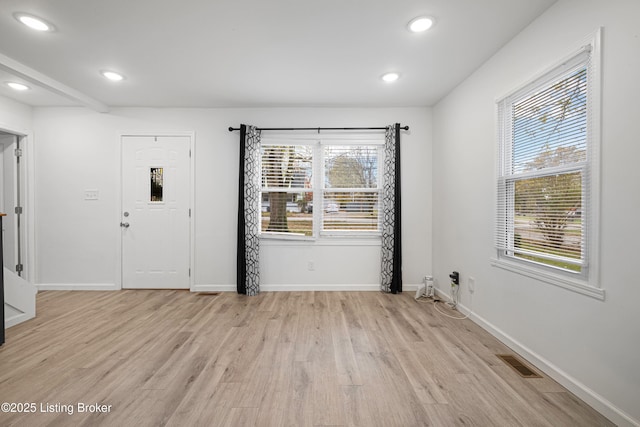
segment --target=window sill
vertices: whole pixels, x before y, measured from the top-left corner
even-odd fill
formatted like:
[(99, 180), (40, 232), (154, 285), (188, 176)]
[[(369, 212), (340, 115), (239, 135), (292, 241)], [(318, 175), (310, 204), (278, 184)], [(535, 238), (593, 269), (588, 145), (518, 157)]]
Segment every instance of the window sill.
[(603, 301), (605, 300), (605, 290), (585, 283), (584, 281), (570, 278), (537, 268), (534, 268), (520, 263), (502, 259), (491, 258), (491, 266), (501, 268), (519, 274), (572, 291), (584, 295)]
[(316, 238), (309, 236), (287, 236), (263, 234), (260, 237), (261, 245), (266, 246), (348, 246), (381, 246), (381, 239), (379, 235), (361, 236), (323, 236)]
[(307, 236), (303, 234), (283, 233), (268, 233), (262, 232), (259, 236), (260, 240), (265, 242), (272, 241), (276, 241), (280, 242), (284, 241), (291, 242), (304, 242), (306, 243), (313, 242), (317, 239), (311, 236)]

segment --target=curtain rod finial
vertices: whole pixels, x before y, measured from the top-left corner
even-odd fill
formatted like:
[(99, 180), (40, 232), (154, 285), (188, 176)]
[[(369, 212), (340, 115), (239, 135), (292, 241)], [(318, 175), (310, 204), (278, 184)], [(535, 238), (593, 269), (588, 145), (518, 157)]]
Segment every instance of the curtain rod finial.
[(235, 129), (234, 128), (230, 126), (228, 129), (229, 132), (231, 132)]

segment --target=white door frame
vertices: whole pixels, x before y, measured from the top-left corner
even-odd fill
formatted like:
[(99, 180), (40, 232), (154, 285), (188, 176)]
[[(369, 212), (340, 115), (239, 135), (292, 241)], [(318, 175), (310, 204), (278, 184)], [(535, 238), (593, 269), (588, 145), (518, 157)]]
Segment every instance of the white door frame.
[(190, 161), (190, 166), (189, 187), (190, 197), (189, 208), (191, 213), (189, 229), (189, 266), (190, 270), (189, 283), (190, 291), (194, 292), (195, 282), (195, 172), (195, 132), (191, 131), (180, 131), (176, 132), (158, 131), (151, 131), (147, 132), (137, 131), (131, 132), (118, 132), (117, 157), (117, 174), (116, 179), (117, 187), (115, 192), (117, 199), (117, 210), (115, 214), (113, 224), (114, 230), (117, 234), (117, 244), (116, 253), (118, 262), (116, 264), (116, 289), (123, 289), (122, 270), (122, 254), (123, 234), (120, 225), (123, 210), (122, 201), (122, 150), (123, 138), (128, 137), (154, 136), (161, 137), (168, 137), (185, 136), (189, 137)]
[(35, 168), (33, 139), (31, 131), (19, 130), (0, 124), (0, 131), (14, 135), (18, 138), (23, 153), (22, 157), (21, 168), (25, 169), (23, 173), (24, 179), (21, 183), (24, 193), (24, 198), (22, 201), (23, 209), (23, 215), (22, 226), (24, 263), (26, 267), (21, 277), (30, 283), (37, 283), (35, 264), (36, 259), (35, 250), (36, 245), (35, 226)]

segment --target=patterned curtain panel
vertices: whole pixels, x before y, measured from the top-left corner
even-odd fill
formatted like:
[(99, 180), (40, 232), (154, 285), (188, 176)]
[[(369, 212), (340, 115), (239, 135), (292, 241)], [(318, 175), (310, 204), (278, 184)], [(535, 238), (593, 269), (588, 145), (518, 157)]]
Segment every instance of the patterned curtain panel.
[(259, 178), (260, 156), (260, 132), (253, 126), (247, 126), (243, 124), (240, 128), (239, 192), (238, 203), (237, 256), (237, 293), (256, 296), (259, 292), (260, 277), (259, 272), (259, 257), (260, 185)]
[(395, 294), (402, 291), (402, 261), (401, 238), (401, 204), (400, 155), (400, 123), (387, 127), (385, 137), (384, 182), (382, 198), (382, 240), (381, 291)]

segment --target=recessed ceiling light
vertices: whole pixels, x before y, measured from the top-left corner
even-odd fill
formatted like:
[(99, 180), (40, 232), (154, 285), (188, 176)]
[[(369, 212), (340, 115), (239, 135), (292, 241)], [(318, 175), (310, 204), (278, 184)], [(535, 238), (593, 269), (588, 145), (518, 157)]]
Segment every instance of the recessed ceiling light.
[(113, 71), (103, 70), (105, 71), (101, 71), (101, 75), (108, 79), (112, 81), (122, 81), (125, 77), (121, 74)]
[(15, 13), (14, 16), (18, 21), (32, 29), (38, 31), (45, 32), (49, 31), (53, 31), (54, 27), (42, 19), (33, 15), (28, 14), (20, 12), (21, 13)]
[(6, 85), (11, 88), (17, 91), (23, 91), (31, 89), (26, 85), (20, 83), (14, 82), (6, 82)]
[(431, 28), (435, 22), (434, 18), (426, 16), (421, 16), (414, 19), (410, 21), (408, 25), (408, 29), (412, 32), (423, 32)]
[(390, 72), (385, 74), (381, 77), (383, 79), (382, 80), (388, 83), (394, 82), (399, 79), (400, 75), (398, 73), (394, 72)]

